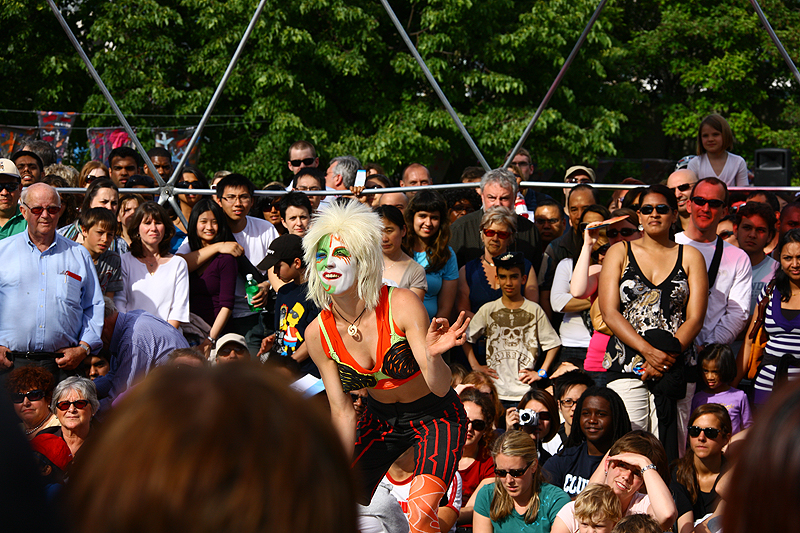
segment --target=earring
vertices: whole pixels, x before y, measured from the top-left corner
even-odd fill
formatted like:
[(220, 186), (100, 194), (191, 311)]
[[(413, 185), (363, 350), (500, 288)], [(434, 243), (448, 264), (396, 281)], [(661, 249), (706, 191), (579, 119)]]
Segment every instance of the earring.
[(638, 227), (638, 231), (640, 232), (643, 231), (643, 225), (640, 224)]

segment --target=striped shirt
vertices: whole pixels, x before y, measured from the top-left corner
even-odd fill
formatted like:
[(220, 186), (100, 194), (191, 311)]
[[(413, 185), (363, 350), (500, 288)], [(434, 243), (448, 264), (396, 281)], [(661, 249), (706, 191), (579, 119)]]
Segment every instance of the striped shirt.
[(766, 310), (764, 326), (769, 338), (765, 349), (763, 361), (756, 377), (755, 386), (756, 390), (768, 391), (772, 390), (778, 365), (784, 357), (791, 357), (788, 370), (790, 379), (800, 378), (800, 315), (789, 321), (782, 312), (781, 305), (781, 294), (776, 288), (772, 294)]

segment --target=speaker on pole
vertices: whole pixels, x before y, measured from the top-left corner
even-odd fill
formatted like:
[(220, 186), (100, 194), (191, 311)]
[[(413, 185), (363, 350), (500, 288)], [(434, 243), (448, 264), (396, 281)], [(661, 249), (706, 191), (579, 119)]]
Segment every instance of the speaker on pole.
[(790, 149), (769, 148), (757, 149), (755, 152), (754, 186), (787, 186), (791, 185), (791, 153)]

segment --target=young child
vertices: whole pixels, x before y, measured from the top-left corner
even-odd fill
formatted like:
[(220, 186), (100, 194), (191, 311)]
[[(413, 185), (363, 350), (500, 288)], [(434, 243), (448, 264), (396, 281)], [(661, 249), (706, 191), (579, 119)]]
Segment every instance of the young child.
[(709, 403), (716, 403), (725, 406), (729, 413), (732, 423), (732, 435), (751, 426), (753, 422), (747, 397), (744, 392), (731, 386), (730, 383), (734, 380), (736, 373), (735, 359), (729, 346), (721, 344), (708, 344), (699, 355), (699, 365), (702, 369), (703, 389), (695, 394), (692, 401), (691, 412), (701, 405)]
[(50, 502), (55, 500), (66, 480), (66, 471), (73, 458), (69, 448), (64, 440), (57, 435), (46, 433), (39, 433), (30, 443), (38, 463), (40, 473), (44, 480), (47, 497)]
[(115, 293), (123, 289), (121, 269), (121, 260), (118, 252), (111, 250), (111, 246), (116, 236), (117, 219), (114, 212), (106, 208), (96, 207), (80, 213), (79, 222), (83, 239), (83, 245), (89, 252), (96, 268), (101, 291), (105, 295), (113, 299)]
[(624, 517), (620, 520), (613, 529), (611, 533), (662, 533), (662, 529), (657, 521), (647, 514), (635, 514)]
[(698, 156), (689, 162), (688, 169), (693, 171), (697, 176), (706, 177), (712, 176), (716, 177), (730, 186), (748, 186), (749, 182), (747, 166), (743, 158), (727, 151), (732, 148), (734, 140), (730, 126), (724, 118), (716, 113), (704, 118), (700, 125), (697, 137), (697, 150)]
[(619, 499), (610, 486), (592, 483), (588, 485), (577, 497), (575, 501), (567, 504), (559, 512), (553, 530), (563, 531), (562, 522), (570, 533), (610, 533), (616, 524), (623, 516), (622, 506)]
[[(493, 258), (502, 295), (500, 299), (484, 304), (472, 318), (467, 333), (467, 342), (464, 346), (467, 357), (473, 370), (483, 370), (475, 356), (473, 345), (484, 333), (487, 339), (487, 371), (494, 379), (500, 400), (507, 403), (506, 407), (513, 407), (528, 390), (533, 382), (546, 378), (561, 344), (560, 339), (539, 305), (526, 299), (522, 293), (527, 277), (524, 267), (524, 260), (522, 252), (511, 252)], [(540, 348), (547, 354), (539, 372), (533, 370)]]
[(275, 335), (264, 339), (260, 353), (270, 352), (288, 358), (296, 363), (288, 365), (303, 374), (310, 374), (320, 378), (319, 371), (309, 356), (308, 349), (304, 342), (306, 326), (319, 315), (319, 310), (311, 300), (307, 298), (306, 281), (306, 266), (303, 261), (302, 239), (298, 235), (286, 234), (272, 241), (265, 258), (259, 263), (258, 268), (266, 271), (272, 269), (274, 274), (285, 284), (277, 290), (275, 313)]

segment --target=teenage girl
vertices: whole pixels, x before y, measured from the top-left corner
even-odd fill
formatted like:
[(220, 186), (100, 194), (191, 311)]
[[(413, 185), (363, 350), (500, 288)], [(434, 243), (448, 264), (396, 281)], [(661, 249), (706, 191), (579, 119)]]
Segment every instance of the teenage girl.
[(688, 169), (693, 171), (701, 179), (708, 177), (716, 177), (730, 186), (749, 186), (748, 172), (745, 160), (741, 157), (729, 152), (733, 145), (734, 140), (731, 128), (723, 117), (717, 114), (713, 114), (704, 118), (700, 125), (697, 137), (697, 153), (699, 157), (693, 158), (688, 165)]

